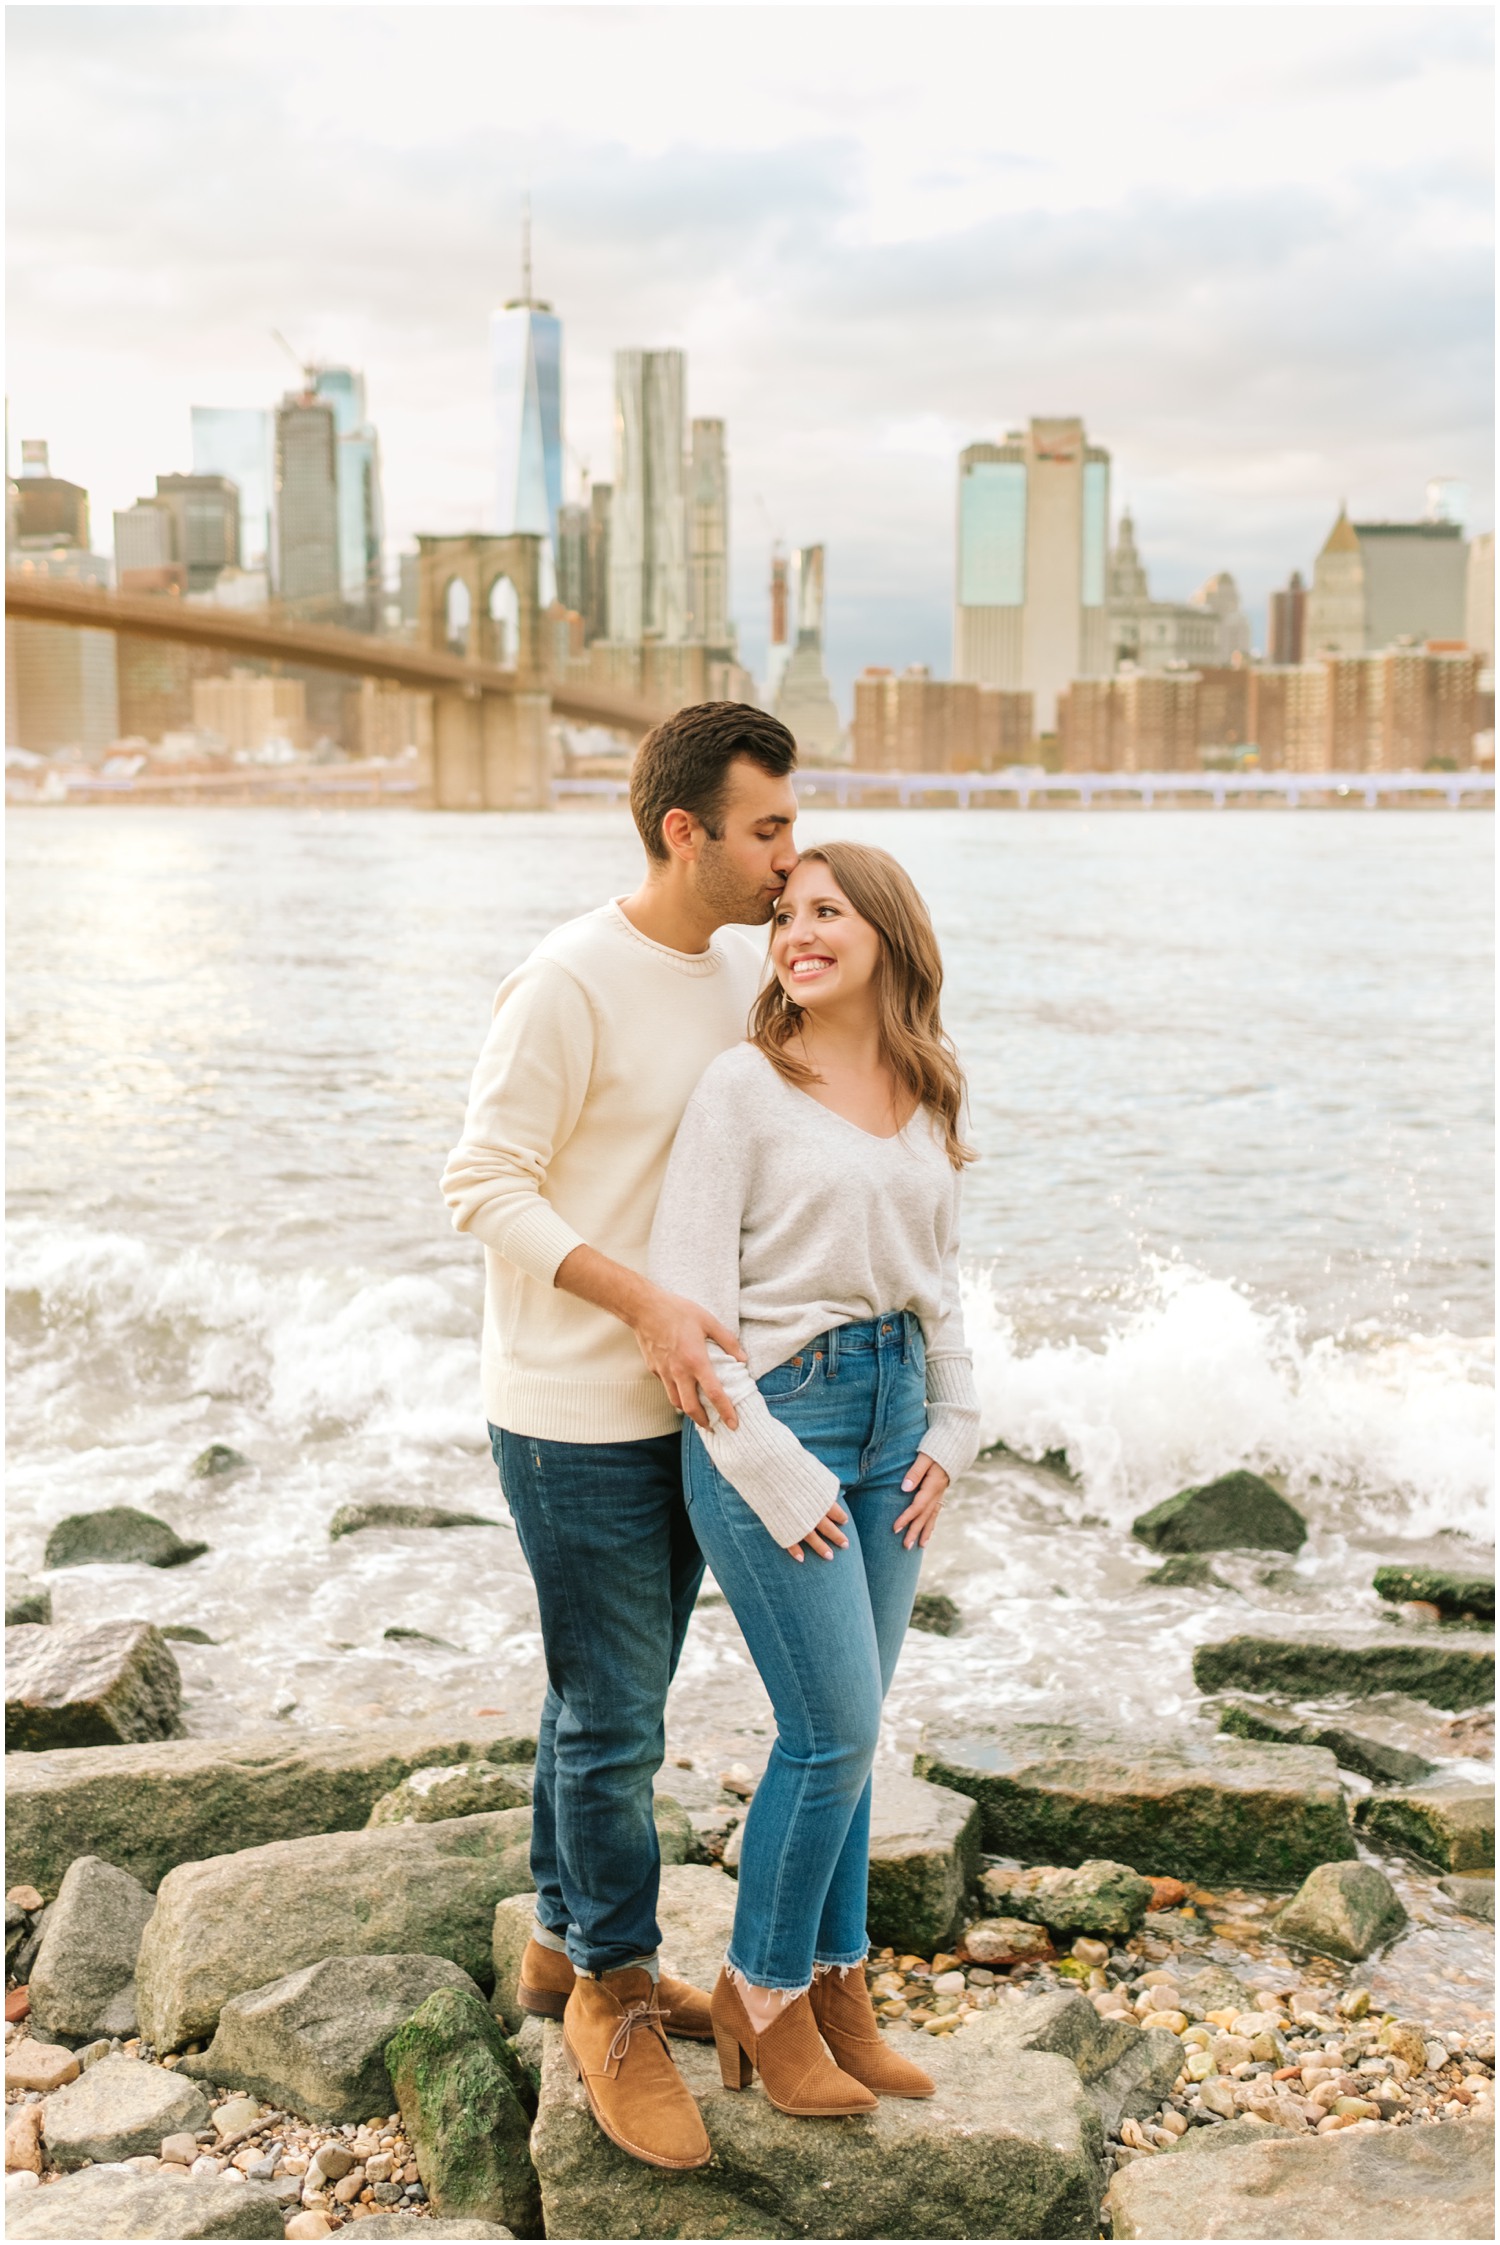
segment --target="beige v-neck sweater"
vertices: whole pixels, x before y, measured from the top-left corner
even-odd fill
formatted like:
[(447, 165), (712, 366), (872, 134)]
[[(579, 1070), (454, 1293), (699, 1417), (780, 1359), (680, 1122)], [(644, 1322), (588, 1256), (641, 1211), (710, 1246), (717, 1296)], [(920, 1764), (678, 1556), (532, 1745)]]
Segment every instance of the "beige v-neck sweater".
[(632, 1331), (608, 1313), (554, 1287), (557, 1266), (581, 1243), (644, 1272), (652, 1219), (676, 1128), (694, 1088), (711, 1060), (743, 1038), (765, 959), (761, 932), (725, 926), (704, 954), (681, 954), (648, 939), (613, 902), (555, 930), (501, 986), (473, 1080), (461, 1141), (450, 1155), (441, 1185), (456, 1229), (473, 1234), (485, 1247), (486, 1282), (482, 1351), (482, 1396), (489, 1422), (518, 1434), (579, 1444), (635, 1440), (674, 1433), (681, 1422), (659, 1381), (647, 1371)]
[(672, 1152), (651, 1235), (648, 1276), (697, 1301), (740, 1334), (747, 1366), (710, 1351), (740, 1423), (733, 1433), (715, 1417), (706, 1442), (714, 1462), (784, 1547), (804, 1536), (838, 1496), (838, 1480), (767, 1407), (754, 1382), (823, 1331), (908, 1309), (920, 1320), (926, 1349), (927, 1453), (955, 1479), (978, 1453), (979, 1413), (958, 1285), (960, 1182), (926, 1109), (891, 1139), (874, 1137), (787, 1083), (759, 1050), (745, 1042), (712, 1062), (688, 1105)]

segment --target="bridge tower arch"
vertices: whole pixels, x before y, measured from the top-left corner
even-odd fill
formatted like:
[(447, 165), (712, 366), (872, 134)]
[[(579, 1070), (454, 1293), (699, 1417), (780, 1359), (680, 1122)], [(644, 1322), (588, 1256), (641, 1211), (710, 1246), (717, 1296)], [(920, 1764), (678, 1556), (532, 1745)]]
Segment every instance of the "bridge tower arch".
[[(438, 691), (434, 699), (433, 801), (440, 810), (546, 808), (550, 803), (550, 692), (542, 655), (540, 584), (541, 538), (533, 534), (492, 535), (471, 533), (452, 536), (424, 535), (418, 537), (418, 642), (433, 652), (458, 655), (476, 670), (475, 683)], [(515, 685), (502, 692), (479, 673), (510, 670)]]

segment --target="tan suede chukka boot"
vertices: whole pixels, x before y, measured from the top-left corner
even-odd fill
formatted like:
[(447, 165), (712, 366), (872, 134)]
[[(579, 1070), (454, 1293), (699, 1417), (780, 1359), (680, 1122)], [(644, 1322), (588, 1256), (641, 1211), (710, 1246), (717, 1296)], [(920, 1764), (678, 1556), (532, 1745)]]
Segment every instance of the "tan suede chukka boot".
[(830, 2060), (820, 2038), (806, 1991), (787, 2002), (772, 2025), (757, 2037), (735, 1984), (722, 1969), (712, 2000), (713, 2025), (724, 2086), (734, 2090), (746, 2088), (758, 2070), (768, 2098), (777, 2109), (795, 2117), (829, 2117), (871, 2113), (877, 2109), (877, 2098)]
[(563, 2021), (564, 2042), (600, 2129), (621, 2149), (642, 2162), (667, 2169), (686, 2170), (705, 2166), (713, 2152), (696, 2102), (677, 2071), (666, 2044), (652, 1980), (644, 1967), (630, 1967), (596, 1978), (579, 1976), (568, 2000)]
[[(518, 2000), (521, 2010), (537, 2016), (562, 2019), (577, 1976), (567, 1955), (530, 1939), (523, 1954), (519, 1973)], [(709, 1995), (690, 1984), (662, 1971), (657, 1982), (657, 1999), (666, 2033), (685, 2039), (707, 2041), (713, 2038)]]
[(863, 1966), (817, 1973), (809, 1996), (813, 2014), (823, 2038), (841, 2069), (878, 2095), (913, 2098), (934, 2096), (936, 2085), (924, 2071), (892, 2049), (881, 2034), (871, 2002)]

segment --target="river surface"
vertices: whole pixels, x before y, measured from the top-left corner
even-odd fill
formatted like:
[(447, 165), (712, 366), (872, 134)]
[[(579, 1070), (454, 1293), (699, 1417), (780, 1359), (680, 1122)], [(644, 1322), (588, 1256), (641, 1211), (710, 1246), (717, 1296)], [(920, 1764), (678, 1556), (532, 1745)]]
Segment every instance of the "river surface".
[[(968, 1070), (981, 1163), (967, 1193), (969, 1317), (991, 1454), (955, 1494), (925, 1574), (963, 1609), (961, 1635), (910, 1637), (890, 1700), (887, 1751), (909, 1751), (932, 1714), (1065, 1713), (1155, 1729), (1193, 1719), (1192, 1647), (1247, 1628), (1389, 1628), (1369, 1585), (1381, 1558), (1488, 1556), (1493, 1402), (1491, 1135), (1492, 822), (1478, 814), (819, 812), (800, 822), (804, 841), (848, 833), (896, 850), (929, 896), (947, 956), (946, 1016)], [(502, 816), (167, 810), (14, 812), (9, 821), (9, 1562), (36, 1572), (48, 1527), (70, 1512), (132, 1502), (213, 1547), (188, 1569), (84, 1568), (50, 1577), (58, 1619), (113, 1613), (196, 1624), (218, 1642), (179, 1648), (194, 1732), (502, 1709), (529, 1727), (541, 1688), (534, 1600), (509, 1527), (327, 1537), (331, 1513), (353, 1499), (435, 1502), (503, 1517), (478, 1401), (479, 1251), (452, 1233), (436, 1187), (499, 979), (550, 926), (635, 883), (638, 851), (623, 811)], [(1296, 1561), (1229, 1561), (1222, 1592), (1146, 1589), (1131, 1517), (1175, 1488), (1243, 1463), (1272, 1475), (1309, 1517), (1311, 1538)], [(712, 1603), (695, 1620), (669, 1718), (674, 1743), (709, 1760), (764, 1755), (767, 1710), (730, 1615)], [(245, 1452), (254, 1468), (219, 1484), (190, 1479), (190, 1460), (212, 1440)], [(1428, 1724), (1427, 1746), (1470, 1775), (1479, 1765)]]

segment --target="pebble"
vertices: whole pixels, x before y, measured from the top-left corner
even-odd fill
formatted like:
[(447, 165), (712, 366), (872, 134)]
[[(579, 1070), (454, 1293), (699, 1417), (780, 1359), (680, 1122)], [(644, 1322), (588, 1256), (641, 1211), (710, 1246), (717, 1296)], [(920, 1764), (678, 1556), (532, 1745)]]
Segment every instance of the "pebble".
[(238, 2134), (255, 2123), (264, 2110), (258, 2099), (248, 2095), (233, 2095), (213, 2111), (212, 2118), (213, 2125), (220, 2138)]
[(7, 2114), (5, 2130), (5, 2166), (7, 2171), (30, 2171), (40, 2175), (42, 2164), (41, 2140), (45, 2108), (39, 2103), (24, 2103), (13, 2106)]
[(1102, 1969), (1108, 1964), (1110, 1952), (1106, 1943), (1086, 1936), (1080, 1936), (1072, 1943), (1071, 1954), (1073, 1958), (1093, 1968)]
[(34, 1915), (44, 1907), (43, 1897), (32, 1885), (18, 1885), (7, 1891), (5, 1898), (6, 1902), (28, 1915)]
[(34, 2090), (45, 2094), (77, 2078), (81, 2070), (76, 2053), (58, 2046), (25, 2040), (14, 2045), (5, 2056), (5, 2089)]

